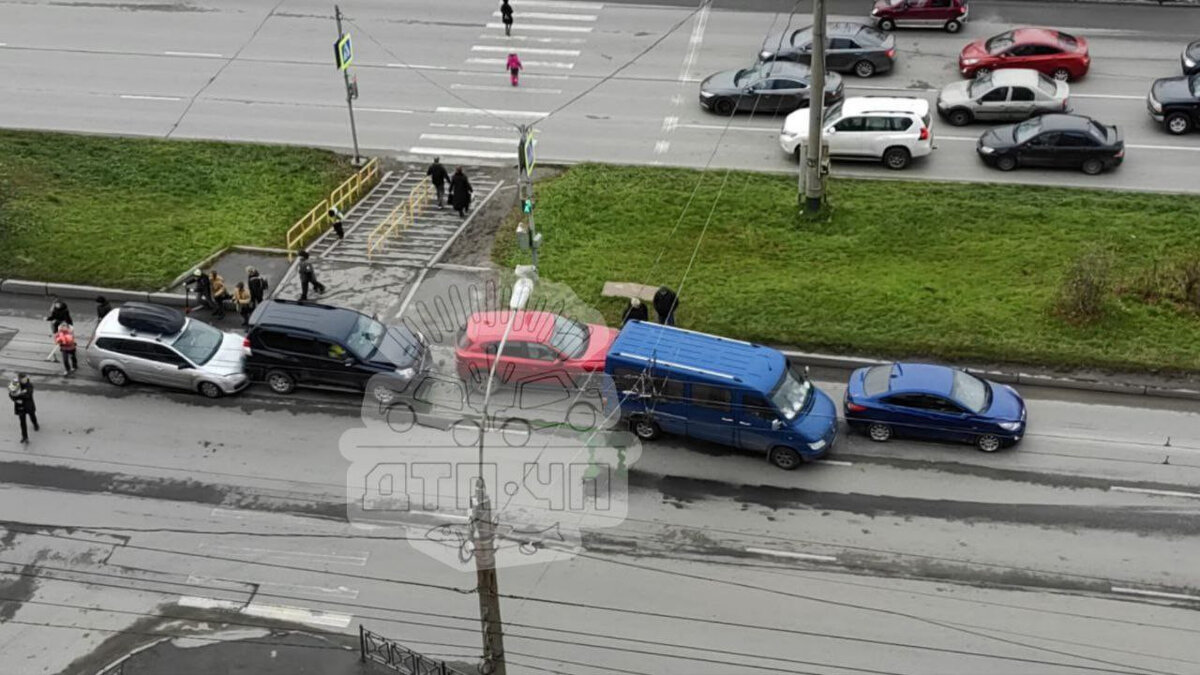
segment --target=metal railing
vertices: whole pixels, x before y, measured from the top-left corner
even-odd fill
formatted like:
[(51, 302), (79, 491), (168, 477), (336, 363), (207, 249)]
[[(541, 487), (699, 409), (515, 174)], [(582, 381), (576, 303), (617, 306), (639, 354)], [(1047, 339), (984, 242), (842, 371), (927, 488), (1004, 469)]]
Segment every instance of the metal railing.
[(328, 198), (322, 200), (315, 207), (302, 217), (286, 233), (286, 247), (290, 253), (297, 251), (330, 226), (328, 212), (331, 207), (338, 208), (358, 200), (379, 180), (379, 163), (378, 158), (373, 158), (361, 169), (333, 190)]
[(400, 235), (414, 224), (416, 214), (426, 207), (431, 200), (434, 192), (429, 177), (425, 177), (412, 189), (408, 197), (393, 209), (367, 237), (367, 254), (369, 259), (379, 249), (385, 246), (389, 239)]
[(373, 661), (388, 667), (404, 675), (465, 675), (463, 672), (452, 668), (444, 662), (426, 657), (384, 637), (367, 630), (360, 624), (360, 653), (362, 662)]

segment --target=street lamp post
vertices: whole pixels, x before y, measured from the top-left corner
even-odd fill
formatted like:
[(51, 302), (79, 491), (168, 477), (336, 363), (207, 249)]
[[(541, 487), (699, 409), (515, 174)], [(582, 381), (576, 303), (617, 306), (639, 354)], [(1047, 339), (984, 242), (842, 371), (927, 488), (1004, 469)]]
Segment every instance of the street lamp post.
[(825, 0), (814, 0), (813, 21), (813, 53), (811, 63), (812, 85), (809, 103), (809, 123), (807, 147), (803, 154), (805, 162), (801, 170), (805, 172), (805, 210), (809, 213), (816, 213), (820, 211), (824, 194), (821, 169), (823, 139), (822, 135), (825, 89), (826, 17), (825, 8)]

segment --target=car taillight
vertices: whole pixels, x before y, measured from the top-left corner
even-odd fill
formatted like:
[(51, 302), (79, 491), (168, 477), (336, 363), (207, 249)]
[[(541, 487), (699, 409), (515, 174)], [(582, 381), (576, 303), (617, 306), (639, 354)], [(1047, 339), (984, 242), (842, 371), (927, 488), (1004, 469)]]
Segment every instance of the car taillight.
[(846, 409), (851, 412), (865, 412), (868, 407), (853, 403), (847, 403)]
[(251, 354), (251, 343), (247, 335), (243, 340), (242, 346), (243, 352), (246, 356)]
[(891, 48), (893, 49), (889, 49), (886, 53), (887, 58), (892, 59), (895, 57), (896, 53), (896, 48)]
[(1124, 154), (1125, 154), (1124, 149), (1123, 147), (1122, 149), (1118, 151), (1115, 155), (1115, 158), (1123, 158)]
[(919, 140), (922, 141), (928, 140), (930, 137), (930, 135), (928, 127), (921, 127), (919, 135)]

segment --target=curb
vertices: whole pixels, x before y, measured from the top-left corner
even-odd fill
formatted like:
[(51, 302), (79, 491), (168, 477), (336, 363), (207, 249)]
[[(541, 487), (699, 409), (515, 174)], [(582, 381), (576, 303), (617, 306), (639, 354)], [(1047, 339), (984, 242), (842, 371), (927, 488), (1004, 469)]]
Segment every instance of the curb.
[[(1200, 390), (1196, 389), (1163, 387), (1112, 380), (1108, 381), (1054, 376), (1020, 372), (964, 368), (968, 372), (1001, 383), (1109, 393), (1114, 393), (1194, 400), (1200, 400)], [(854, 370), (858, 368), (890, 364), (894, 361), (803, 352), (791, 350), (782, 350), (785, 355), (805, 365), (844, 370)]]
[(122, 302), (149, 302), (181, 307), (186, 306), (187, 295), (170, 293), (134, 291), (90, 286), (17, 280), (0, 280), (0, 293), (40, 296), (59, 296), (65, 298), (92, 300), (99, 295), (104, 295), (107, 299)]

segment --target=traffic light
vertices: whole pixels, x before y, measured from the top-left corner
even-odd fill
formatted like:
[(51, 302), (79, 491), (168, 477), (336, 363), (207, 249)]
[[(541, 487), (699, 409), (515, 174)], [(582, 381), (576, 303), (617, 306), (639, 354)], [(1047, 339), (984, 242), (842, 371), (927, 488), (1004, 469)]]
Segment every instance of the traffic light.
[(525, 199), (523, 202), (523, 212), (527, 214), (532, 213), (533, 209), (533, 199)]

